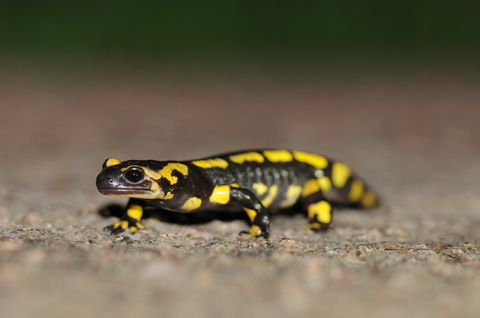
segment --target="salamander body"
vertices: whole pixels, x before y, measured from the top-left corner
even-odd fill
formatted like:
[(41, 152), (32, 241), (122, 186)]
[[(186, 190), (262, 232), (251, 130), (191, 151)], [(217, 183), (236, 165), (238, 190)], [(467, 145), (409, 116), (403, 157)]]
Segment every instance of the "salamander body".
[(238, 208), (246, 212), (252, 224), (248, 233), (254, 236), (269, 237), (270, 229), (269, 211), (288, 208), (296, 204), (302, 205), (307, 212), (309, 222), (306, 227), (313, 230), (327, 230), (332, 220), (332, 203), (338, 203), (356, 208), (370, 208), (376, 206), (378, 200), (375, 193), (343, 163), (316, 154), (282, 149), (273, 150), (255, 150), (229, 153), (191, 161), (130, 160), (121, 162), (117, 159), (109, 158), (104, 162), (102, 170), (95, 181), (98, 189), (102, 194), (130, 198), (121, 220), (105, 229), (117, 234), (127, 229), (133, 233), (143, 227), (141, 223), (144, 207), (148, 205), (168, 210), (187, 213), (193, 211), (221, 208)]

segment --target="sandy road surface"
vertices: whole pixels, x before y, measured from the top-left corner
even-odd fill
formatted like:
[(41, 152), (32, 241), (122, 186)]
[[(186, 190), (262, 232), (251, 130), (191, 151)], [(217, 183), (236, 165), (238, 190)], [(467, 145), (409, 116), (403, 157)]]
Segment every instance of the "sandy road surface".
[[(92, 72), (80, 76), (2, 75), (0, 89), (0, 306), (3, 317), (82, 317), (86, 316), (209, 317), (299, 317), (324, 315), (334, 317), (477, 317), (480, 310), (480, 187), (480, 89), (479, 80), (426, 72), (419, 75), (337, 76), (333, 80), (316, 76), (273, 76), (244, 71), (241, 76), (174, 74), (170, 71), (159, 75), (143, 74), (99, 75)], [(306, 221), (303, 215), (274, 217), (270, 242), (241, 239), (236, 234), (249, 226), (242, 220), (227, 222), (215, 220), (204, 224), (182, 225), (151, 219), (146, 220), (147, 229), (134, 236), (112, 237), (100, 229), (115, 219), (101, 217), (96, 211), (101, 204), (126, 202), (101, 196), (93, 184), (104, 158), (190, 159), (225, 151), (262, 147), (285, 147), (320, 153), (344, 160), (380, 192), (387, 205), (371, 213), (344, 211), (335, 214), (336, 228), (321, 235), (300, 228)]]

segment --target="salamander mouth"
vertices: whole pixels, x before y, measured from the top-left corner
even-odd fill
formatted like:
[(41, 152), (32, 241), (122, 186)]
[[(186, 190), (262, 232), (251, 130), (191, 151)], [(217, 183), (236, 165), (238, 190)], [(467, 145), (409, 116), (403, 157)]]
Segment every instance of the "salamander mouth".
[(123, 189), (119, 188), (98, 188), (98, 191), (104, 195), (117, 196), (132, 196), (132, 197), (136, 195), (146, 195), (153, 193), (153, 191), (144, 189), (135, 189), (127, 188)]

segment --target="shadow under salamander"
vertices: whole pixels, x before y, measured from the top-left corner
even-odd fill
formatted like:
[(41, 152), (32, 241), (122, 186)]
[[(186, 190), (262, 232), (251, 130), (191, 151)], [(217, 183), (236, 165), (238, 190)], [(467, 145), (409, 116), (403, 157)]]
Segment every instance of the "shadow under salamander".
[[(147, 219), (152, 218), (164, 222), (183, 225), (195, 225), (207, 223), (215, 220), (226, 221), (243, 220), (248, 224), (250, 224), (250, 220), (245, 212), (241, 210), (227, 210), (223, 209), (217, 210), (206, 210), (184, 213), (165, 210), (160, 208), (147, 206), (144, 210), (143, 219)], [(125, 211), (125, 205), (115, 204), (110, 204), (99, 208), (98, 213), (102, 218), (114, 217), (121, 218)], [(283, 209), (276, 213), (271, 213), (269, 217), (273, 218), (277, 215), (283, 215), (292, 216), (298, 214), (304, 214), (306, 219), (306, 213), (301, 205), (296, 205), (288, 209)], [(351, 207), (344, 205), (332, 204), (336, 211)]]
[[(146, 207), (144, 210), (143, 219), (147, 219), (151, 218), (159, 220), (163, 222), (185, 225), (195, 225), (207, 223), (215, 220), (226, 221), (243, 220), (248, 223), (249, 221), (245, 212), (241, 211), (216, 211), (204, 210), (196, 212), (180, 213), (182, 212), (175, 212), (155, 207)], [(113, 217), (120, 218), (125, 211), (125, 206), (117, 204), (109, 204), (99, 209), (98, 214), (104, 218)]]

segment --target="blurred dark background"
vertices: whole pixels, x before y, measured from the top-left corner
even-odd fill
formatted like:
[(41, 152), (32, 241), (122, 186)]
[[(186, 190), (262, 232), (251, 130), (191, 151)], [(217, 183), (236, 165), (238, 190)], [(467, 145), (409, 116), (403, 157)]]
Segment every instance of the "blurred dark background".
[(301, 62), (325, 64), (335, 61), (363, 62), (393, 59), (405, 59), (443, 65), (446, 61), (459, 63), (466, 59), (470, 62), (480, 53), (480, 25), (478, 17), (480, 10), (480, 2), (422, 1), (344, 1), (337, 2), (309, 1), (131, 1), (118, 0), (108, 1), (1, 1), (0, 20), (0, 53), (7, 59), (32, 59), (40, 61), (86, 61), (99, 58), (110, 59), (180, 62), (184, 60), (218, 62), (231, 62), (248, 60)]
[[(395, 146), (395, 137), (408, 133), (436, 138), (441, 131), (448, 139), (456, 134), (472, 135), (464, 123), (477, 103), (480, 43), (479, 2), (415, 1), (226, 1), (0, 1), (0, 107), (16, 121), (2, 118), (0, 133), (9, 142), (1, 144), (3, 153), (10, 154), (13, 166), (28, 148), (36, 157), (61, 158), (57, 151), (65, 151), (65, 156), (92, 151), (97, 143), (101, 160), (108, 156), (160, 158), (159, 153), (167, 153), (176, 158), (189, 158), (240, 148), (279, 146), (332, 154), (348, 161), (348, 156), (378, 154), (380, 145)], [(453, 138), (435, 143), (442, 150), (447, 143), (460, 145)], [(457, 132), (447, 132), (456, 115), (459, 119)], [(423, 151), (433, 143), (426, 142), (417, 147)], [(72, 147), (59, 147), (61, 141)], [(416, 143), (404, 142), (409, 148)], [(379, 138), (391, 136), (382, 143)], [(134, 110), (136, 121), (130, 120)], [(358, 162), (368, 161), (359, 157)]]

